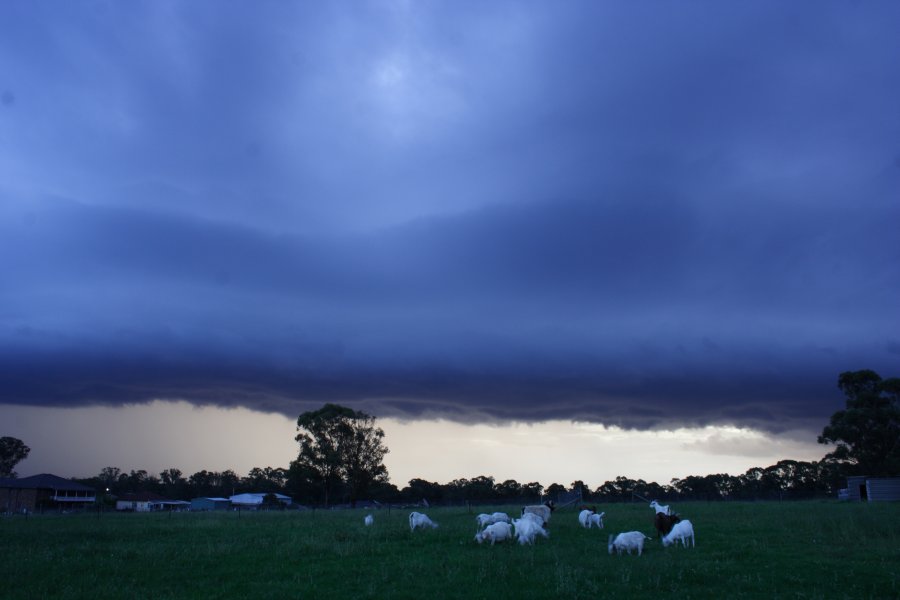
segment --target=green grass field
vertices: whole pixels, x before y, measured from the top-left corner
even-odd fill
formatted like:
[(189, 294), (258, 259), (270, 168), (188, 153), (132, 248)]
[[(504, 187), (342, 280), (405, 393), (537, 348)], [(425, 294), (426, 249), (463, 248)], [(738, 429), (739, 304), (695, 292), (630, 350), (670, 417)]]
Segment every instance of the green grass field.
[[(409, 532), (406, 511), (376, 512), (374, 527), (363, 527), (363, 511), (326, 511), (243, 513), (122, 514), (14, 517), (0, 518), (0, 597), (5, 598), (498, 598), (875, 598), (900, 598), (900, 504), (853, 504), (826, 501), (794, 503), (680, 503), (674, 508), (695, 524), (697, 548), (663, 547), (656, 540), (648, 541), (643, 556), (609, 556), (607, 534), (636, 529), (654, 537), (651, 510), (644, 504), (614, 504), (597, 507), (606, 512), (606, 530), (582, 530), (573, 509), (556, 511), (550, 523), (550, 540), (539, 538), (533, 547), (505, 543), (491, 547), (474, 543), (474, 516), (463, 507), (426, 510), (441, 526), (437, 530)], [(506, 507), (511, 515), (519, 507)]]

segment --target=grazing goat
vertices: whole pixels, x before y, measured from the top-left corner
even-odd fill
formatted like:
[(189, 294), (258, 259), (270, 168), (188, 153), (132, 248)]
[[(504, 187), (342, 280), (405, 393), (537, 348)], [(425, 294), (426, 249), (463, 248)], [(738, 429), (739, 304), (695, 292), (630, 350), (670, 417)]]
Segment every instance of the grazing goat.
[(664, 505), (659, 505), (657, 501), (653, 500), (650, 504), (650, 507), (654, 509), (657, 514), (661, 513), (667, 515), (671, 514), (669, 505), (662, 506)]
[(549, 539), (549, 534), (544, 528), (539, 516), (533, 515), (523, 515), (522, 518), (512, 521), (515, 528), (515, 533), (518, 539), (519, 544), (523, 545), (528, 544), (533, 545), (535, 536), (540, 535)]
[(583, 528), (590, 528), (590, 519), (593, 514), (595, 514), (593, 510), (588, 509), (584, 509), (579, 513), (578, 518), (579, 522)]
[(497, 542), (501, 542), (512, 537), (512, 528), (510, 524), (505, 522), (499, 521), (488, 526), (483, 530), (475, 535), (475, 541), (480, 544), (485, 540), (490, 540), (492, 547)]
[(414, 531), (419, 528), (423, 529), (427, 527), (437, 528), (438, 524), (431, 521), (431, 520), (427, 515), (413, 511), (409, 516), (409, 523), (411, 531)]
[(371, 526), (374, 522), (374, 517), (370, 514), (369, 514), (365, 516), (364, 521), (365, 525), (367, 526)]
[(632, 550), (636, 550), (639, 557), (642, 553), (643, 547), (645, 539), (651, 539), (642, 533), (637, 531), (621, 533), (616, 536), (610, 535), (609, 538), (608, 548), (609, 554), (613, 554), (614, 550), (620, 556), (624, 550), (630, 555)]
[(685, 549), (687, 546), (687, 540), (690, 539), (692, 547), (695, 547), (695, 537), (693, 528), (691, 522), (688, 520), (683, 520), (673, 526), (671, 532), (662, 538), (663, 545), (667, 547), (680, 540)]
[(605, 512), (598, 513), (600, 514), (595, 513), (590, 515), (588, 522), (588, 526), (589, 530), (592, 526), (596, 526), (599, 530), (604, 528), (603, 519)]
[(495, 512), (489, 515), (485, 513), (477, 515), (476, 522), (478, 528), (482, 529), (492, 524), (500, 522), (510, 523), (510, 518), (506, 513), (500, 512)]
[(541, 517), (544, 523), (548, 522), (552, 511), (555, 510), (555, 504), (551, 500), (542, 505), (532, 505), (523, 507), (522, 512), (523, 516), (528, 513), (536, 514)]
[(520, 519), (511, 521), (514, 526), (518, 523), (524, 521), (528, 521), (532, 522), (537, 525), (542, 527), (544, 523), (542, 517), (536, 514), (532, 513), (524, 513)]
[(657, 532), (657, 538), (667, 535), (675, 524), (681, 521), (681, 518), (676, 514), (669, 515), (661, 513), (656, 513), (654, 520), (654, 525)]

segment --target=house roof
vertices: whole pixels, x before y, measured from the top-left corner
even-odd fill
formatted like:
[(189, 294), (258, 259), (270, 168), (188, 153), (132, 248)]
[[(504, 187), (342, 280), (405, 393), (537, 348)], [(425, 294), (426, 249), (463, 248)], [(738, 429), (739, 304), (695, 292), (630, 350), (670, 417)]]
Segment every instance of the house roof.
[(32, 489), (45, 489), (75, 491), (95, 492), (95, 489), (73, 481), (51, 474), (46, 473), (23, 478), (4, 479), (0, 480), (0, 487), (7, 488)]

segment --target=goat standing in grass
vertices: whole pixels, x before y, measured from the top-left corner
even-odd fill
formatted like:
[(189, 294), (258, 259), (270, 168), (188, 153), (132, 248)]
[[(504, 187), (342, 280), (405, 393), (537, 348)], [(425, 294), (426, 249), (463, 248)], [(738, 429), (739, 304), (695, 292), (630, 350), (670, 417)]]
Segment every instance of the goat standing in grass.
[(534, 514), (542, 518), (543, 522), (546, 523), (550, 520), (551, 512), (556, 509), (553, 501), (549, 501), (542, 505), (532, 505), (523, 507), (522, 512), (523, 516), (529, 513)]
[(491, 514), (482, 513), (476, 516), (476, 522), (477, 528), (482, 529), (492, 524), (500, 522), (510, 523), (510, 518), (505, 512), (495, 512)]
[(650, 507), (654, 509), (657, 514), (661, 513), (667, 515), (671, 514), (670, 507), (667, 505), (664, 506), (659, 504), (655, 499), (650, 503)]
[(660, 538), (668, 534), (672, 529), (674, 525), (681, 521), (681, 518), (676, 514), (669, 515), (662, 513), (656, 513), (654, 520), (654, 525), (657, 531), (657, 537)]
[(683, 520), (673, 526), (671, 532), (662, 538), (663, 545), (667, 547), (675, 543), (679, 540), (686, 549), (688, 539), (691, 543), (691, 547), (695, 547), (695, 537), (693, 528), (691, 522), (688, 520)]
[(434, 528), (438, 528), (438, 524), (433, 522), (427, 515), (413, 511), (409, 516), (409, 523), (411, 531), (415, 531), (417, 529), (424, 529), (427, 527)]
[(526, 513), (520, 519), (512, 521), (515, 529), (515, 533), (521, 545), (528, 544), (533, 545), (535, 536), (538, 534), (548, 539), (549, 535), (543, 526), (543, 522), (540, 516), (530, 513)]
[(578, 518), (579, 522), (583, 528), (590, 528), (590, 518), (595, 512), (589, 509), (584, 509), (579, 513)]
[(617, 536), (610, 535), (608, 545), (609, 554), (613, 554), (614, 550), (619, 556), (624, 551), (630, 555), (632, 550), (636, 550), (639, 557), (642, 553), (645, 540), (650, 539), (642, 533), (637, 531), (619, 533)]
[(483, 530), (475, 535), (475, 541), (480, 544), (485, 540), (490, 540), (492, 546), (497, 542), (501, 542), (512, 537), (512, 528), (509, 523), (499, 521), (488, 526)]

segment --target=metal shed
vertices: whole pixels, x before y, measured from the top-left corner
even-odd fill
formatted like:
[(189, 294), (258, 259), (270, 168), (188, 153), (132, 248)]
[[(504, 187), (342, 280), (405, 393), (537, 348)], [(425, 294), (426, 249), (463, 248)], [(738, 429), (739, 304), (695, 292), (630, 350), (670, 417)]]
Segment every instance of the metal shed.
[(896, 477), (890, 478), (876, 478), (864, 476), (847, 477), (847, 488), (839, 490), (839, 498), (843, 500), (858, 501), (900, 501), (900, 478)]
[(860, 501), (868, 498), (866, 486), (866, 476), (847, 477), (847, 487), (840, 492), (846, 491), (846, 493), (840, 493), (839, 498), (852, 501)]
[(866, 480), (867, 493), (868, 501), (872, 502), (879, 501), (900, 501), (900, 478), (871, 478)]
[(190, 509), (193, 511), (228, 510), (231, 508), (231, 502), (228, 498), (214, 497), (201, 497), (192, 499), (190, 503)]

